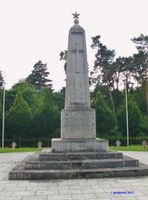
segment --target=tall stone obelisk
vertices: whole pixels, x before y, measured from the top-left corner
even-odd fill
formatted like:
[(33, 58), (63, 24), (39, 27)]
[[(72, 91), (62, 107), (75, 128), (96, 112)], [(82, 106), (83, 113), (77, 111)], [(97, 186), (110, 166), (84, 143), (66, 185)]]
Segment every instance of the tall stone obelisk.
[(69, 32), (68, 45), (67, 66), (66, 73), (67, 77), (66, 80), (65, 103), (65, 107), (61, 113), (61, 139), (52, 139), (52, 150), (56, 152), (83, 151), (92, 151), (105, 150), (108, 144), (106, 140), (96, 139), (96, 125), (95, 110), (90, 107), (89, 79), (88, 78), (88, 68), (86, 46), (85, 31), (79, 24), (79, 14), (75, 13), (73, 14), (74, 20), (74, 24)]

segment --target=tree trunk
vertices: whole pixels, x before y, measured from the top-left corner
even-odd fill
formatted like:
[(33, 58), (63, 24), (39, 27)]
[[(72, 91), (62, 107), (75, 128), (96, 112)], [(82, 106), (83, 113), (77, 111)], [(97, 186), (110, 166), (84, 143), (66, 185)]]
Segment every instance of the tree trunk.
[(146, 58), (146, 63), (145, 61), (146, 67), (145, 72), (146, 76), (145, 81), (145, 90), (146, 104), (146, 112), (148, 116), (148, 58)]
[(147, 116), (148, 114), (148, 43), (146, 48), (147, 48), (146, 56), (147, 54), (146, 61), (146, 106)]
[(113, 98), (109, 84), (107, 82), (107, 85), (108, 89), (111, 102), (114, 115), (116, 124), (117, 124), (117, 118), (116, 114), (114, 101)]
[(106, 80), (107, 86), (110, 98), (112, 106), (113, 114), (114, 112), (115, 122), (117, 126), (117, 118), (116, 114), (114, 101), (113, 98), (110, 87), (107, 75), (107, 72), (104, 67), (104, 72), (106, 73), (104, 73)]
[(148, 79), (147, 81), (148, 78), (146, 76), (146, 81), (145, 85), (146, 83), (145, 88), (146, 102), (146, 111), (148, 116)]

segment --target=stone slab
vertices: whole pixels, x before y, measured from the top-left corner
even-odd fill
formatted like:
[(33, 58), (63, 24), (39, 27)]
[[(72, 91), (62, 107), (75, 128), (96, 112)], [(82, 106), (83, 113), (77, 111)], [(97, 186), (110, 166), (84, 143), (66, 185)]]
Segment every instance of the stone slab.
[(136, 167), (123, 167), (99, 169), (78, 169), (52, 170), (25, 170), (21, 167), (23, 166), (18, 166), (12, 170), (9, 174), (9, 180), (41, 180), (60, 179), (70, 179), (89, 178), (100, 178), (119, 177), (124, 177), (143, 176), (148, 175), (148, 166), (141, 164), (140, 166)]
[(42, 161), (63, 161), (70, 160), (68, 161), (75, 160), (79, 160), (96, 159), (116, 159), (120, 158), (119, 159), (123, 158), (123, 154), (120, 152), (73, 152), (55, 153), (48, 150), (44, 151), (46, 152), (41, 152), (39, 155), (39, 159)]
[(82, 106), (79, 110), (65, 109), (62, 110), (61, 115), (61, 138), (64, 139), (89, 139), (96, 138), (96, 127), (95, 110), (93, 109), (83, 109), (83, 107)]
[(59, 138), (55, 138), (53, 139), (52, 140), (52, 152), (93, 152), (106, 151), (108, 148), (108, 142), (107, 140), (98, 138), (94, 139), (89, 139), (69, 140), (67, 138), (67, 140)]
[(48, 161), (32, 160), (34, 159), (28, 160), (25, 164), (25, 169), (63, 169), (86, 169), (103, 168), (107, 168), (124, 167), (132, 167), (139, 166), (139, 161), (135, 159), (127, 158), (129, 157), (125, 157), (121, 159), (101, 159), (97, 160), (92, 159), (82, 160), (78, 160), (60, 161)]

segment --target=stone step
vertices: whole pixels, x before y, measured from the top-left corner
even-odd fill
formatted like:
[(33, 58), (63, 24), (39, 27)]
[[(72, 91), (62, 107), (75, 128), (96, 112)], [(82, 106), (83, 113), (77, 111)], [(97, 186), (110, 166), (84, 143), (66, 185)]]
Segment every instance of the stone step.
[(64, 153), (58, 153), (48, 152), (44, 152), (39, 154), (39, 159), (42, 160), (51, 160), (58, 161), (63, 160), (61, 161), (66, 160), (79, 160), (96, 159), (110, 159), (123, 158), (123, 154), (119, 152), (80, 152)]
[(139, 176), (143, 176), (148, 175), (148, 166), (144, 165), (141, 164), (139, 167), (130, 167), (118, 168), (114, 168), (94, 169), (80, 169), (54, 170), (25, 170), (21, 167), (23, 166), (18, 166), (9, 173), (9, 179), (12, 180), (42, 180), (59, 179), (63, 179), (82, 178), (101, 178), (118, 177), (122, 177)]
[(139, 165), (139, 161), (138, 160), (126, 157), (122, 158), (124, 159), (107, 159), (91, 160), (93, 159), (87, 160), (78, 160), (60, 161), (46, 161), (34, 160), (26, 161), (25, 164), (25, 169), (37, 169), (41, 170), (46, 169), (86, 169), (93, 168), (91, 169), (98, 168), (107, 168), (124, 167), (134, 167)]

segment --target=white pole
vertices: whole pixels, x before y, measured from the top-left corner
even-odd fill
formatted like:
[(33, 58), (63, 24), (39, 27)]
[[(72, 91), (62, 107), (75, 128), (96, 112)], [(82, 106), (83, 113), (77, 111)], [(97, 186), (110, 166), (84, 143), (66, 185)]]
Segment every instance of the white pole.
[(127, 137), (127, 146), (129, 146), (129, 126), (128, 113), (128, 105), (127, 92), (127, 79), (125, 79), (125, 92), (126, 106), (126, 123)]
[(3, 107), (2, 120), (2, 148), (4, 148), (4, 138), (5, 124), (5, 79), (4, 77), (3, 88)]

